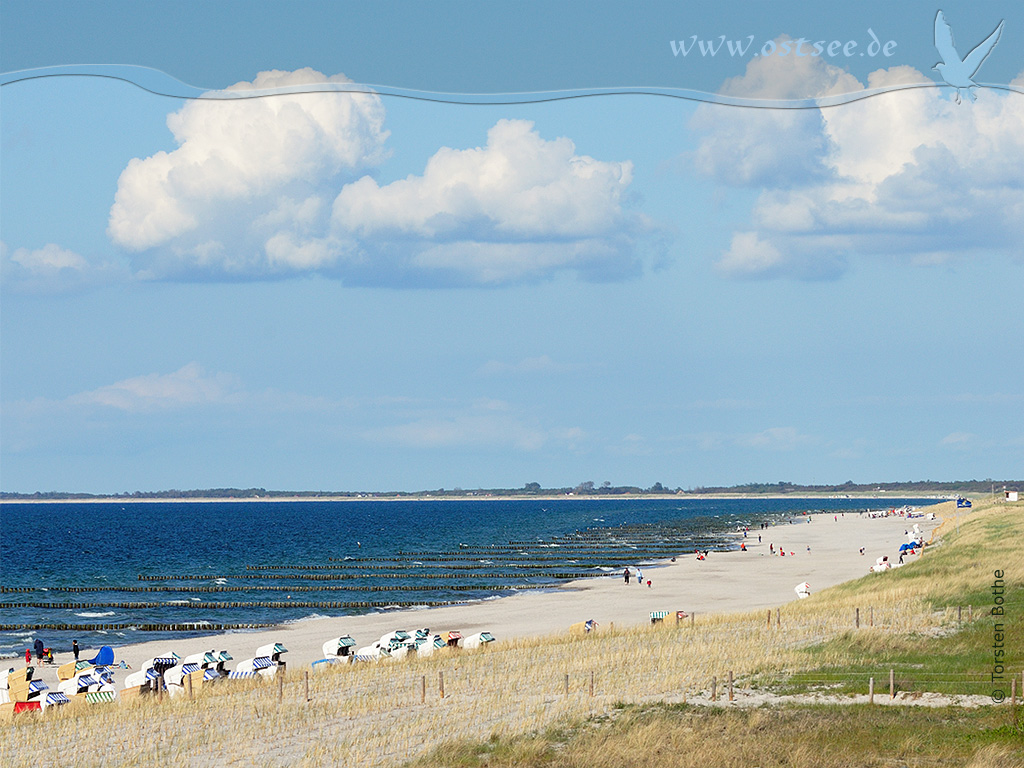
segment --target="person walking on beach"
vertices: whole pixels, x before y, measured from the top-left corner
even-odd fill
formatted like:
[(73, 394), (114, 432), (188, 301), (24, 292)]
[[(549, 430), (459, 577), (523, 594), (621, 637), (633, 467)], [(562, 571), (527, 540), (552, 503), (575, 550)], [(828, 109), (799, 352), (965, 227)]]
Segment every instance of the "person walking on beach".
[(79, 658), (80, 649), (77, 640), (73, 640), (72, 648), (72, 652), (74, 657), (74, 661), (77, 662)]
[(628, 567), (625, 567), (623, 575), (625, 584), (628, 585), (630, 581), (630, 572)]
[(636, 573), (637, 579), (637, 583), (641, 585), (643, 584), (643, 578), (642, 571), (638, 568), (637, 567)]

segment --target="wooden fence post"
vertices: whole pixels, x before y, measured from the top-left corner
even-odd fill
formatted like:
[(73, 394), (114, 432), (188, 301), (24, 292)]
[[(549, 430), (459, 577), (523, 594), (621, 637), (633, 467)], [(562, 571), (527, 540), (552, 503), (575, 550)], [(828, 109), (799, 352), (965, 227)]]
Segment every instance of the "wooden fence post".
[(728, 693), (728, 699), (731, 703), (734, 700), (733, 689), (734, 678), (732, 669), (728, 671), (728, 686), (729, 684)]
[(895, 686), (894, 669), (890, 668), (889, 679), (890, 699), (895, 699)]
[(594, 690), (595, 676), (593, 671), (591, 671), (590, 680), (589, 694), (592, 698), (594, 695)]
[(711, 699), (713, 702), (717, 700), (717, 677), (713, 676), (712, 680), (711, 693)]
[(690, 624), (691, 630), (694, 626), (695, 616), (695, 612), (690, 613)]
[(780, 608), (776, 608), (776, 624), (777, 628), (781, 628), (781, 612)]
[(962, 606), (958, 606), (958, 624), (962, 622)]
[(307, 669), (304, 676), (305, 695), (305, 699), (307, 703), (310, 701), (309, 686), (309, 672)]
[(768, 609), (767, 614), (767, 628), (770, 629), (771, 627), (771, 613), (772, 613), (770, 609)]
[(874, 677), (869, 677), (869, 704), (874, 704), (874, 681), (875, 683)]
[(873, 627), (873, 606), (871, 606), (869, 610), (869, 626)]
[(858, 606), (855, 610), (855, 628), (859, 628), (860, 625), (859, 608)]
[(444, 698), (445, 694), (444, 689), (444, 684), (443, 671), (439, 671), (439, 688), (440, 698)]
[(193, 686), (191, 673), (185, 676), (187, 681), (188, 695), (189, 700), (192, 701), (193, 699)]
[(278, 702), (280, 703), (283, 698), (283, 688), (284, 676), (279, 666), (277, 670), (278, 686)]
[(426, 676), (423, 674), (421, 682), (421, 703), (425, 703), (426, 695)]
[(1016, 676), (1011, 678), (1011, 717), (1014, 724), (1016, 723), (1017, 691), (1017, 681)]

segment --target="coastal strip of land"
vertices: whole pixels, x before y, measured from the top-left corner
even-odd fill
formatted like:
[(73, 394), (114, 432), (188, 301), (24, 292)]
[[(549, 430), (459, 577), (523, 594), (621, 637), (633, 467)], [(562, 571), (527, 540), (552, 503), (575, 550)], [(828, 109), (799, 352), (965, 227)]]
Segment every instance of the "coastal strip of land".
[[(144, 660), (173, 651), (182, 657), (209, 649), (226, 650), (238, 661), (253, 656), (257, 647), (276, 642), (286, 646), (289, 668), (302, 668), (321, 658), (323, 642), (340, 635), (352, 635), (359, 647), (371, 645), (389, 630), (428, 627), (434, 634), (458, 629), (464, 636), (483, 631), (491, 632), (499, 641), (555, 635), (567, 632), (572, 624), (594, 619), (600, 627), (626, 628), (649, 623), (652, 611), (669, 611), (667, 621), (675, 621), (676, 611), (699, 615), (771, 609), (798, 599), (794, 587), (807, 582), (812, 593), (869, 574), (869, 568), (882, 555), (895, 564), (908, 529), (917, 522), (927, 540), (939, 521), (893, 516), (877, 518), (849, 511), (799, 517), (793, 522), (735, 534), (747, 551), (712, 552), (702, 561), (692, 552), (680, 552), (675, 562), (664, 561), (656, 566), (640, 565), (644, 577), (638, 582), (634, 572), (628, 585), (620, 572), (605, 578), (571, 582), (559, 588), (430, 609), (389, 610), (357, 616), (308, 619), (261, 631), (247, 631), (169, 641), (152, 641), (115, 647), (116, 659), (138, 669)], [(43, 678), (55, 686), (55, 666), (41, 670)], [(57, 662), (71, 660), (67, 649), (58, 649)], [(90, 658), (94, 649), (83, 649), (82, 658)], [(926, 554), (908, 556), (908, 562)]]

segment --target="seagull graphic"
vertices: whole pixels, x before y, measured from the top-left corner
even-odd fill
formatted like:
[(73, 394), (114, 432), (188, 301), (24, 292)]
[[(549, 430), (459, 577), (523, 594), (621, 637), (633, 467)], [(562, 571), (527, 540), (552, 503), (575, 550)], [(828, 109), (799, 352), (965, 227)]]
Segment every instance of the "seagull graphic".
[(935, 19), (934, 36), (935, 46), (943, 60), (932, 68), (939, 72), (945, 82), (956, 89), (956, 103), (961, 104), (961, 90), (966, 90), (972, 101), (976, 101), (976, 96), (971, 89), (979, 87), (972, 79), (999, 40), (1004, 22), (1000, 21), (995, 30), (962, 60), (955, 47), (951, 28), (945, 19), (943, 12), (939, 10)]

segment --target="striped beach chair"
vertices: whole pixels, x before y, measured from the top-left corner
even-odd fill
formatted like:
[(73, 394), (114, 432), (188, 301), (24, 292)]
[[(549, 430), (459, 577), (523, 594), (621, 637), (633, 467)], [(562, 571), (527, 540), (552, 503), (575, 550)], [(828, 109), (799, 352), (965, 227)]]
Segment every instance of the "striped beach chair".
[(660, 610), (662, 611), (652, 611), (650, 615), (652, 624), (661, 623), (672, 612), (668, 611)]

